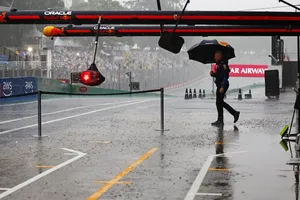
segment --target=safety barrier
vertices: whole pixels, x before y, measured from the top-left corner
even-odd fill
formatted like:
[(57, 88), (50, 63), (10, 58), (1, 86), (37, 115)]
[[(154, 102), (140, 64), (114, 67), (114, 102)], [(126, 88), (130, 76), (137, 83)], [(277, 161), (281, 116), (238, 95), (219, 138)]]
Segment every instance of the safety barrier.
[(70, 88), (71, 89), (69, 84), (65, 84), (58, 80), (52, 79), (43, 78), (31, 77), (19, 77), (17, 78), (4, 78), (0, 79), (0, 97), (5, 97), (19, 95), (22, 95), (17, 97), (13, 98), (4, 98), (0, 99), (0, 103), (10, 103), (18, 101), (19, 102), (29, 101), (33, 101), (37, 99), (37, 96), (35, 95), (22, 96), (23, 93), (24, 94), (33, 93), (38, 91), (39, 90), (55, 92), (70, 92)]
[[(20, 77), (18, 78), (6, 78), (0, 79), (0, 97), (4, 96), (12, 96), (22, 94), (33, 93), (39, 91), (37, 90), (48, 92), (69, 93), (78, 94), (82, 93), (83, 94), (101, 94), (126, 93), (127, 91), (122, 90), (108, 89), (97, 87), (92, 87), (81, 85), (71, 85), (60, 80), (46, 78), (28, 77)], [(4, 98), (0, 99), (0, 103), (7, 103), (20, 102), (33, 101), (37, 100), (37, 95), (29, 95), (27, 96), (20, 96), (13, 98)], [(159, 96), (161, 94), (155, 93), (144, 93), (139, 97)], [(56, 98), (60, 97), (59, 95), (45, 94), (42, 98)]]
[(37, 94), (38, 112), (38, 133), (37, 137), (42, 139), (42, 95), (57, 95), (78, 96), (107, 96), (126, 95), (130, 95), (147, 93), (160, 92), (160, 121), (161, 123), (159, 131), (163, 132), (168, 130), (165, 129), (164, 122), (164, 88), (160, 88), (160, 89), (147, 90), (135, 92), (129, 92), (113, 93), (99, 94), (95, 94), (89, 93), (91, 94), (84, 93), (60, 92), (56, 92), (42, 91), (40, 90), (29, 93), (18, 94), (7, 96), (1, 96), (0, 99), (7, 99), (19, 97), (32, 96), (36, 96)]

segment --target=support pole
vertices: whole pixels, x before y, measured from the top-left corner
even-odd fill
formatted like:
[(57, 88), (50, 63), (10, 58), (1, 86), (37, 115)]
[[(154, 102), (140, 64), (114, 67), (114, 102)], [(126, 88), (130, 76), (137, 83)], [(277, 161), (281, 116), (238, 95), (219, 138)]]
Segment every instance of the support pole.
[[(298, 70), (298, 91), (300, 95), (300, 86), (299, 88), (300, 84), (300, 53), (299, 49), (300, 45), (300, 40), (298, 35), (297, 38), (297, 54)], [(298, 110), (298, 133), (300, 133), (300, 110)]]
[(161, 124), (161, 129), (159, 130), (155, 130), (157, 131), (161, 131), (161, 133), (164, 133), (165, 131), (169, 131), (169, 129), (167, 130), (165, 130), (164, 123), (164, 88), (160, 88), (160, 110), (161, 118), (160, 116)]
[(38, 107), (38, 135), (34, 135), (33, 137), (40, 139), (43, 137), (48, 137), (45, 135), (42, 136), (42, 101), (41, 103), (42, 95), (42, 91), (38, 91), (37, 101)]
[[(215, 80), (215, 79), (216, 78), (212, 77), (212, 95), (214, 95), (215, 87), (214, 89), (215, 83), (214, 84)], [(211, 64), (211, 71), (213, 71), (213, 64)]]
[[(161, 9), (161, 5), (160, 0), (157, 0), (157, 6), (159, 11), (163, 10)], [(160, 23), (160, 27), (161, 31), (160, 29), (161, 36), (163, 32), (163, 26), (165, 25), (161, 24)]]
[[(297, 36), (297, 54), (298, 70), (298, 74), (297, 72), (298, 78), (298, 83), (297, 88), (298, 86), (298, 91), (299, 93), (296, 95), (299, 95), (300, 93), (300, 52), (299, 49), (300, 45), (299, 36)], [(279, 0), (279, 2), (281, 2), (295, 9), (295, 12), (300, 11), (300, 8), (295, 5), (292, 4), (284, 0)], [(298, 134), (300, 131), (300, 111), (298, 108)]]
[(38, 137), (41, 138), (42, 134), (42, 113), (41, 108), (42, 110), (41, 101), (41, 91), (38, 91)]
[(46, 61), (47, 65), (47, 78), (52, 78), (52, 51), (51, 49), (47, 49), (47, 63)]
[(179, 24), (180, 20), (181, 20), (184, 13), (187, 7), (190, 2), (190, 0), (187, 0), (183, 9), (178, 20), (177, 20), (174, 28), (172, 32), (172, 35), (171, 36), (174, 34)]
[(100, 30), (101, 22), (102, 17), (100, 15), (98, 19), (97, 33), (95, 41), (95, 44), (93, 58), (93, 62), (91, 63), (95, 63), (97, 52), (99, 38), (99, 34)]
[(161, 130), (164, 131), (164, 88), (161, 88), (161, 93), (160, 91), (161, 96), (160, 94), (161, 101), (160, 106), (161, 104), (160, 108), (161, 106)]
[[(299, 51), (300, 43), (299, 36), (297, 36), (297, 57), (298, 73), (298, 86), (297, 84), (298, 90), (298, 94), (296, 95), (299, 95), (300, 93), (300, 49)], [(300, 133), (300, 111), (299, 109), (297, 110), (298, 114), (298, 133)], [(295, 12), (297, 12), (298, 9), (299, 11), (299, 8), (295, 6), (294, 8), (296, 8)], [(297, 166), (298, 168), (297, 168), (299, 172), (299, 167), (300, 166)], [(291, 6), (290, 4), (289, 6)]]
[(130, 93), (132, 93), (132, 74), (133, 73), (129, 72), (129, 81)]

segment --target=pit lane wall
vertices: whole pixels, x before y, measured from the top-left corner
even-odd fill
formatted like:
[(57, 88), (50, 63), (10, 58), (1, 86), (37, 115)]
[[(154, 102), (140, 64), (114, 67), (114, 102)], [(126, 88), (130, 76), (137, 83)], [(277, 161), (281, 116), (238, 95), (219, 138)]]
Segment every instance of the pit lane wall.
[[(5, 97), (24, 94), (37, 92), (39, 90), (54, 92), (69, 92), (70, 88), (68, 84), (61, 82), (60, 80), (43, 78), (33, 77), (19, 77), (15, 78), (1, 78), (0, 81), (0, 97)], [(37, 99), (37, 95), (28, 95), (30, 96), (26, 96), (7, 98), (1, 98), (0, 100), (0, 104), (3, 103), (17, 103), (30, 101), (34, 101)]]
[[(30, 93), (37, 92), (38, 88), (38, 82), (36, 77), (19, 77), (17, 78), (1, 78), (0, 81), (0, 97), (5, 96), (10, 96)], [(5, 103), (15, 103), (27, 101), (32, 101), (37, 99), (37, 95), (29, 95), (31, 96), (26, 96), (10, 98), (0, 99), (0, 104)]]

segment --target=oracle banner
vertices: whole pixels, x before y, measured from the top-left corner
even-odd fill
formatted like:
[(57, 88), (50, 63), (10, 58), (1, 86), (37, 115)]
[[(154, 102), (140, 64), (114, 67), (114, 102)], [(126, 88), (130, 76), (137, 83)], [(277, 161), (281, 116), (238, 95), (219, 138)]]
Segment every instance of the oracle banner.
[[(264, 71), (268, 69), (268, 65), (254, 65), (248, 64), (250, 65), (244, 64), (229, 64), (230, 70), (231, 70), (230, 75), (230, 77), (264, 77)], [(216, 65), (214, 63), (212, 66), (213, 71), (217, 70), (216, 69)]]

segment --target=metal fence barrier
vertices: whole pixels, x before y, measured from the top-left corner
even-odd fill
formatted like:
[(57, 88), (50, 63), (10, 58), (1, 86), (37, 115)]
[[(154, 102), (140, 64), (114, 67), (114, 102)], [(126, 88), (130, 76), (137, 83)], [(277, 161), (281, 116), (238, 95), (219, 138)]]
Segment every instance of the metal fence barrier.
[(143, 90), (143, 91), (120, 93), (95, 94), (75, 93), (52, 92), (40, 91), (40, 90), (36, 92), (31, 93), (14, 95), (8, 96), (0, 96), (0, 99), (14, 98), (19, 97), (25, 96), (36, 95), (37, 93), (38, 113), (38, 134), (36, 137), (40, 139), (43, 137), (46, 137), (46, 135), (42, 135), (42, 95), (45, 94), (60, 95), (81, 96), (104, 96), (125, 95), (142, 94), (149, 93), (160, 92), (160, 126), (161, 126), (159, 130), (156, 131), (161, 131), (161, 133), (165, 133), (163, 132), (169, 130), (165, 130), (164, 119), (164, 88), (159, 88), (161, 89)]

